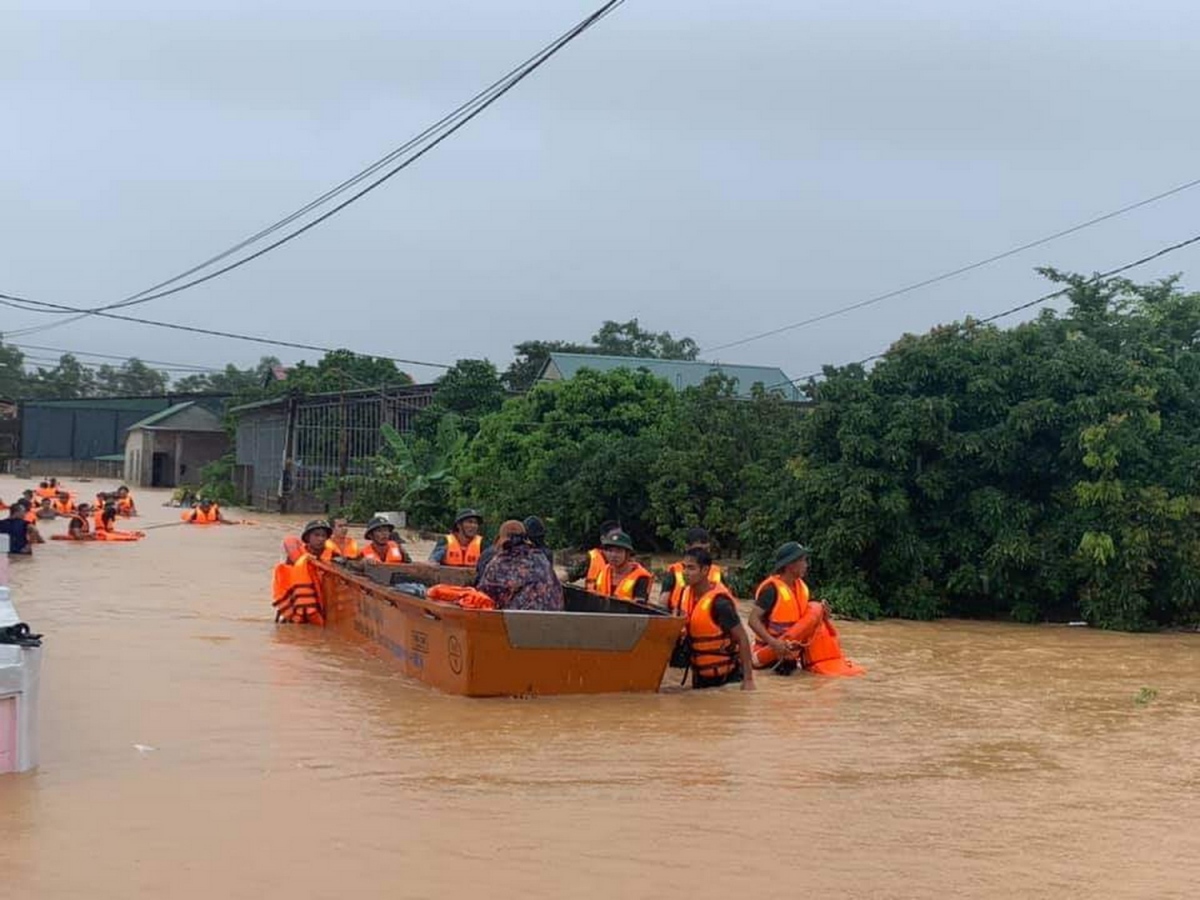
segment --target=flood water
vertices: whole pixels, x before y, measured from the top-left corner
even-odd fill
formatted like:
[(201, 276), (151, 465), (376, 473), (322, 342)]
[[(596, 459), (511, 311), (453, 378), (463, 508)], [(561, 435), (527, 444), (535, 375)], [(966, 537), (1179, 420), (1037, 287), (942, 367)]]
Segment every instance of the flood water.
[[(952, 622), (844, 624), (843, 643), (871, 672), (865, 679), (760, 678), (760, 690), (477, 701), (447, 696), (395, 675), (382, 660), (319, 630), (273, 625), (268, 593), (285, 522), (257, 515), (258, 527), (159, 527), (138, 544), (45, 544), (10, 567), (15, 600), (24, 619), (44, 635), (40, 769), (29, 775), (0, 777), (0, 898), (253, 898), (668, 898), (837, 896), (851, 898), (1178, 898), (1200, 896), (1200, 635), (1114, 635), (1083, 629)], [(178, 521), (163, 492), (140, 491), (137, 527)], [(0, 496), (11, 501), (19, 481), (0, 477)]]

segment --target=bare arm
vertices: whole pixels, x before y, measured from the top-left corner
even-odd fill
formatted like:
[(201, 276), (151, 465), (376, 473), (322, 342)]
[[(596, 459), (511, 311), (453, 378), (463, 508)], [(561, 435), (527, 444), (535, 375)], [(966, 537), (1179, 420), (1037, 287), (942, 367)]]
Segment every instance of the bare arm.
[(742, 691), (755, 691), (754, 673), (750, 639), (744, 625), (740, 624), (730, 632), (732, 638), (736, 641), (743, 674)]

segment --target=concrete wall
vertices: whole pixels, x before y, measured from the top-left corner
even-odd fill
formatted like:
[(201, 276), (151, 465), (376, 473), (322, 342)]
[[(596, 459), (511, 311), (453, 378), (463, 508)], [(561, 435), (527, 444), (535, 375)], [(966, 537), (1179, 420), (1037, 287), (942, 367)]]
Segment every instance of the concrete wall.
[(217, 460), (230, 449), (231, 445), (228, 435), (222, 433), (182, 433), (181, 452), (176, 457), (177, 467), (177, 484), (199, 485), (201, 468)]
[(126, 477), (131, 487), (153, 487), (153, 461), (155, 453), (165, 453), (167, 457), (159, 487), (175, 487), (181, 485), (199, 485), (201, 468), (222, 457), (230, 448), (229, 437), (223, 433), (137, 429), (130, 432), (126, 441)]
[(147, 451), (147, 445), (152, 445), (152, 441), (146, 441), (151, 434), (139, 429), (128, 433), (125, 446), (125, 478), (128, 484), (133, 487), (146, 487), (150, 485), (151, 465), (151, 453)]

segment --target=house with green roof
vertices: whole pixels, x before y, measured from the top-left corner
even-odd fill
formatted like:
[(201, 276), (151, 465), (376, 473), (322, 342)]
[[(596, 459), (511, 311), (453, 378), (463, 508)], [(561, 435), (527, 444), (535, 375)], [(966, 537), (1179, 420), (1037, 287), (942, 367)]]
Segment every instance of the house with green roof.
[(678, 391), (699, 386), (710, 376), (723, 375), (734, 380), (736, 396), (744, 398), (751, 398), (754, 385), (758, 384), (789, 401), (799, 402), (804, 399), (803, 394), (780, 368), (767, 366), (728, 364), (724, 363), (557, 352), (552, 352), (548, 357), (539, 376), (539, 381), (559, 381), (571, 379), (576, 373), (585, 368), (600, 372), (606, 372), (621, 368), (646, 371), (668, 382)]
[(185, 401), (155, 412), (131, 424), (126, 431), (124, 462), (125, 480), (134, 487), (174, 487), (181, 484), (198, 484), (201, 468), (223, 456), (230, 449), (230, 440), (222, 425), (221, 417), (211, 409), (195, 401)]

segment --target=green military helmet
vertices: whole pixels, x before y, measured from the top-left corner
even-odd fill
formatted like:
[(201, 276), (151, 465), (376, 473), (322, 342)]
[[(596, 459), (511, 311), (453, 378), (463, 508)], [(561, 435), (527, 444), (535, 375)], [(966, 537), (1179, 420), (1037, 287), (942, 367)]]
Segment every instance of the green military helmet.
[(778, 571), (786, 566), (810, 555), (809, 549), (797, 541), (788, 541), (776, 549), (772, 562), (772, 571)]
[(634, 546), (631, 538), (625, 531), (614, 531), (604, 536), (601, 542), (602, 547), (612, 547), (624, 549), (631, 553), (634, 553)]
[(319, 519), (308, 522), (301, 533), (301, 540), (306, 542), (310, 533), (316, 530), (323, 529), (332, 534), (332, 528), (326, 520)]

